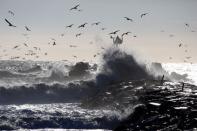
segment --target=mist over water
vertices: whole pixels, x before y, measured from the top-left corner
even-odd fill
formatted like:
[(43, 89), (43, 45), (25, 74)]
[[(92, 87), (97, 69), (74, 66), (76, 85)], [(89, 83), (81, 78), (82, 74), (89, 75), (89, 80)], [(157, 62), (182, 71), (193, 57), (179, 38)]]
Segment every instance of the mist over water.
[(166, 71), (164, 69), (160, 63), (153, 63), (148, 68), (148, 65), (142, 62), (138, 63), (135, 57), (131, 54), (129, 54), (115, 47), (108, 48), (103, 54), (101, 63), (95, 64), (91, 64), (87, 62), (78, 62), (74, 64), (69, 64), (62, 62), (57, 62), (53, 63), (49, 62), (34, 62), (16, 61), (14, 65), (11, 61), (2, 61), (1, 65), (0, 76), (1, 85), (0, 90), (0, 104), (13, 104), (16, 102), (17, 104), (28, 103), (42, 103), (65, 102), (74, 101), (79, 102), (83, 98), (96, 91), (109, 85), (116, 84), (120, 83), (124, 81), (136, 80), (140, 80), (161, 79), (161, 75), (165, 75), (165, 79), (177, 81), (182, 80), (186, 80), (187, 74), (181, 75), (174, 72), (170, 74)]
[(103, 55), (103, 63), (101, 71), (96, 77), (96, 82), (98, 86), (103, 86), (109, 84), (117, 83), (122, 81), (133, 80), (150, 79), (154, 77), (148, 73), (146, 69), (146, 65), (141, 63), (141, 64), (138, 63), (132, 55), (120, 50), (121, 49), (115, 48), (109, 48)]
[[(5, 129), (32, 128), (44, 128), (48, 127), (59, 128), (88, 128), (92, 129), (97, 128), (111, 129), (118, 123), (132, 113), (140, 104), (137, 93), (135, 92), (143, 88), (133, 85), (132, 81), (139, 81), (142, 85), (145, 80), (160, 80), (162, 75), (165, 75), (165, 79), (176, 81), (188, 81), (186, 74), (180, 74), (173, 72), (167, 72), (162, 63), (157, 63), (147, 64), (142, 62), (138, 63), (138, 58), (133, 56), (132, 54), (115, 47), (108, 48), (102, 55), (100, 63), (94, 64), (87, 62), (66, 63), (62, 61), (56, 62), (46, 62), (38, 61), (40, 62), (26, 61), (0, 61), (0, 79), (1, 83), (0, 88), (0, 108), (0, 112), (7, 112), (0, 118), (0, 122), (7, 118), (7, 124), (0, 125), (0, 128)], [(102, 100), (109, 96), (112, 101), (107, 105), (100, 100)], [(121, 93), (117, 100), (117, 90)], [(28, 119), (32, 119), (28, 126), (24, 123), (28, 123)], [(41, 107), (47, 109), (47, 111), (41, 110)], [(71, 123), (67, 125), (63, 124), (64, 122)], [(56, 108), (51, 112), (50, 108)], [(50, 119), (45, 117), (50, 115)], [(93, 103), (99, 101), (96, 105)], [(74, 109), (78, 109), (75, 111), (70, 111)], [(13, 113), (12, 118), (9, 116)], [(87, 104), (91, 106), (83, 106)], [(15, 124), (11, 123), (15, 120)], [(128, 103), (128, 100), (133, 102)], [(84, 105), (81, 107), (80, 103)], [(24, 104), (25, 109), (22, 108)], [(93, 102), (92, 104), (88, 103), (89, 102)], [(85, 117), (89, 114), (88, 118)], [(36, 123), (40, 123), (37, 126)]]

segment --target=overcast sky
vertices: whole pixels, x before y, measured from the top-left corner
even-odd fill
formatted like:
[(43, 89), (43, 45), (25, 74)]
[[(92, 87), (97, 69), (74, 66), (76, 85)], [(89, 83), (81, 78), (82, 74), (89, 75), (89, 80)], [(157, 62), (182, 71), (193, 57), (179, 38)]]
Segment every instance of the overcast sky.
[[(1, 18), (0, 23), (0, 59), (9, 59), (15, 56), (19, 56), (34, 60), (57, 60), (70, 59), (74, 60), (73, 55), (79, 56), (76, 60), (86, 59), (84, 60), (99, 59), (92, 56), (95, 54), (102, 51), (101, 47), (108, 47), (112, 45), (112, 41), (108, 34), (113, 31), (120, 29), (119, 36), (123, 33), (128, 31), (133, 32), (124, 38), (123, 43), (120, 47), (122, 49), (149, 60), (161, 62), (183, 62), (187, 57), (192, 56), (187, 62), (197, 62), (197, 31), (197, 14), (197, 0), (0, 0), (0, 14)], [(29, 50), (33, 50), (35, 46), (41, 48), (41, 51), (36, 51), (39, 57), (33, 56), (24, 56)], [(81, 12), (77, 11), (71, 11), (68, 9), (80, 3)], [(11, 27), (5, 22), (5, 18), (18, 27), (15, 28)], [(78, 29), (77, 27), (86, 22), (89, 24), (83, 29)], [(47, 44), (54, 42), (50, 39), (55, 37), (57, 46), (54, 46)], [(133, 22), (127, 21), (123, 18), (126, 16), (133, 19)], [(91, 24), (98, 21), (102, 23), (97, 26), (92, 26)], [(74, 24), (72, 28), (66, 29), (65, 27), (70, 24)], [(24, 26), (28, 26), (31, 30), (31, 32), (27, 32)], [(14, 17), (7, 11), (12, 10), (15, 14)], [(80, 37), (76, 38), (75, 35), (78, 33), (83, 33)], [(149, 13), (142, 18), (139, 17), (143, 13)], [(69, 45), (76, 45), (78, 48), (70, 48)], [(27, 48), (23, 44), (23, 43), (29, 44)], [(184, 46), (178, 47), (178, 46), (181, 42)], [(17, 45), (20, 46), (16, 49), (12, 48)], [(189, 28), (184, 24), (189, 23)], [(107, 30), (102, 31), (103, 26)], [(44, 55), (45, 51), (49, 54)], [(22, 34), (28, 34), (27, 37)], [(61, 34), (65, 34), (62, 38)], [(173, 38), (169, 36), (173, 34)], [(172, 60), (168, 58), (172, 56)], [(138, 37), (133, 37), (135, 35)]]

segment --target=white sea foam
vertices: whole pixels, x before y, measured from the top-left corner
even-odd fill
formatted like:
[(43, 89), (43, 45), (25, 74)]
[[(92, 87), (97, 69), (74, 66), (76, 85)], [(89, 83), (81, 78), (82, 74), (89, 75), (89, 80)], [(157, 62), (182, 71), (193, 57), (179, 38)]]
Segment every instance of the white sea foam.
[(185, 74), (189, 75), (188, 76), (187, 78), (191, 79), (193, 84), (197, 85), (197, 64), (183, 63), (165, 63), (167, 64), (162, 64), (163, 68), (170, 73), (175, 72), (182, 75)]

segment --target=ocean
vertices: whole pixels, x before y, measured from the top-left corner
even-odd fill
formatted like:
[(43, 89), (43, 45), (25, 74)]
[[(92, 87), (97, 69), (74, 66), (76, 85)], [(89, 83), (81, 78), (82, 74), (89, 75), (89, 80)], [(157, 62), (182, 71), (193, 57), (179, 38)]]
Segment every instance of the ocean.
[[(114, 108), (103, 105), (103, 108), (89, 108), (81, 105), (84, 99), (91, 99), (92, 92), (97, 92), (102, 89), (102, 87), (112, 84), (107, 82), (112, 80), (113, 84), (121, 85), (120, 78), (113, 74), (116, 74), (126, 80), (135, 80), (134, 75), (130, 76), (131, 73), (127, 74), (124, 70), (131, 71), (129, 65), (124, 66), (122, 71), (118, 70), (122, 67), (117, 64), (117, 67), (111, 66), (114, 64), (108, 61), (102, 65), (95, 64), (86, 62), (70, 63), (66, 61), (58, 61), (54, 62), (46, 61), (21, 61), (1, 60), (0, 63), (0, 130), (11, 130), (61, 130), (65, 129), (76, 130), (80, 130), (84, 129), (88, 130), (111, 130), (124, 118), (133, 111), (132, 108), (137, 103), (126, 103), (129, 101), (122, 101), (128, 105), (123, 107), (126, 108), (127, 112), (121, 112), (119, 108)], [(197, 64), (177, 63), (164, 63), (160, 65), (163, 70), (170, 74), (170, 73), (175, 72), (181, 75), (185, 75), (186, 79), (184, 81), (192, 84), (197, 85)], [(131, 62), (126, 60), (117, 62), (122, 66), (125, 62), (129, 64)], [(103, 75), (110, 71), (110, 77)], [(123, 90), (127, 88), (128, 86), (122, 84)], [(110, 91), (107, 91), (105, 95), (110, 95)], [(138, 70), (132, 63), (132, 68)], [(140, 68), (137, 73), (144, 74), (140, 72), (142, 68)], [(136, 86), (136, 90), (142, 88)], [(143, 76), (138, 76), (136, 79), (141, 78)], [(106, 69), (106, 65), (108, 65), (108, 69)], [(115, 104), (121, 104), (121, 102)], [(108, 58), (104, 59), (108, 60)], [(100, 107), (102, 107), (101, 103)]]

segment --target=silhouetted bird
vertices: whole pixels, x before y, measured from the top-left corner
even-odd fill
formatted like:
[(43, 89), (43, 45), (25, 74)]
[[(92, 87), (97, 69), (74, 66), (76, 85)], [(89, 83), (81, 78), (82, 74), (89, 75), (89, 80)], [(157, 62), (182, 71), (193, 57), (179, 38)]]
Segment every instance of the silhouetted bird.
[(110, 35), (114, 34), (114, 35), (121, 30), (117, 30), (108, 34)]
[(179, 46), (180, 48), (182, 45), (182, 43), (180, 43)]
[(87, 24), (89, 23), (85, 23), (83, 24), (78, 26), (78, 28), (84, 28), (86, 24)]
[(71, 25), (66, 26), (66, 28), (70, 28), (75, 24), (71, 24)]
[(70, 9), (71, 10), (77, 10), (77, 8), (81, 5), (79, 4), (75, 6)]
[(166, 32), (163, 30), (159, 31), (162, 32)]
[(78, 57), (74, 55), (73, 57), (76, 58)]
[(24, 44), (23, 42), (24, 46), (28, 47), (28, 46), (25, 42)]
[(105, 50), (104, 46), (103, 48), (102, 46), (101, 49)]
[(187, 57), (185, 58), (188, 59), (193, 58), (189, 56)]
[(185, 26), (189, 27), (189, 24), (187, 23), (185, 23)]
[(54, 40), (53, 45), (53, 46), (57, 44), (56, 43)]
[(78, 47), (75, 45), (70, 45), (69, 47), (74, 48)]
[(36, 50), (39, 48), (37, 47), (32, 47)]
[(31, 31), (26, 25), (25, 27), (26, 31)]
[(9, 26), (13, 27), (17, 27), (11, 23), (6, 19), (5, 20), (9, 25)]
[(141, 18), (149, 13), (144, 13), (140, 15), (141, 17)]
[(125, 32), (127, 33), (123, 33), (122, 36), (127, 35), (132, 32)]
[(15, 15), (14, 12), (13, 12), (10, 10), (7, 12), (14, 16)]
[(76, 37), (78, 37), (82, 35), (82, 33), (78, 33), (77, 35), (76, 33)]
[(28, 36), (28, 34), (21, 34), (24, 36)]
[(15, 49), (19, 47), (20, 46), (14, 46), (13, 49)]
[(106, 28), (101, 28), (101, 30), (106, 30)]
[(56, 41), (56, 39), (52, 38), (51, 39), (51, 40)]
[(127, 17), (123, 17), (127, 20), (133, 22), (133, 19)]
[(92, 25), (98, 25), (102, 22), (94, 22), (96, 23), (92, 23)]

